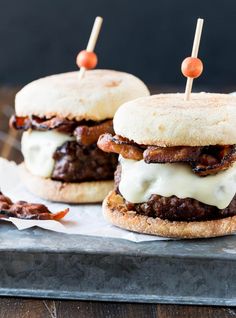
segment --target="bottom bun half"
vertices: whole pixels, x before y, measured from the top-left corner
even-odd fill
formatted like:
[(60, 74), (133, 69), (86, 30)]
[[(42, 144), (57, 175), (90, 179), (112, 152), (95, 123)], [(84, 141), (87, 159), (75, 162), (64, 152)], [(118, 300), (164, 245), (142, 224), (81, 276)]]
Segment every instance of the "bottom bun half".
[(114, 186), (114, 182), (109, 180), (107, 181), (96, 181), (76, 183), (66, 183), (49, 179), (44, 178), (33, 175), (29, 172), (23, 163), (19, 167), (20, 172), (20, 176), (27, 189), (34, 194), (44, 199), (57, 202), (74, 203), (94, 203), (101, 202), (111, 190)]
[(103, 213), (106, 220), (115, 225), (121, 228), (136, 232), (172, 238), (194, 239), (195, 238), (206, 238), (229, 235), (236, 231), (236, 216), (216, 220), (193, 222), (181, 222), (164, 220), (159, 218), (154, 218), (141, 215), (133, 211), (128, 211), (123, 198), (112, 190), (103, 202)]

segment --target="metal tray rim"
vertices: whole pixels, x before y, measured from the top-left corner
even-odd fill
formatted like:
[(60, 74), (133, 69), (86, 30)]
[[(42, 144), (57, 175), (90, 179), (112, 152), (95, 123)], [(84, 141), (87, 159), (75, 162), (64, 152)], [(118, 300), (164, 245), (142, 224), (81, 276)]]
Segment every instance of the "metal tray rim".
[(79, 300), (84, 300), (117, 302), (150, 303), (177, 304), (200, 305), (223, 306), (229, 306), (236, 307), (236, 298), (227, 299), (225, 298), (207, 298), (184, 296), (171, 296), (145, 295), (138, 295), (132, 294), (126, 295), (118, 294), (95, 293), (81, 292), (68, 292), (64, 291), (59, 293), (58, 295), (58, 291), (50, 290), (40, 290), (20, 289), (16, 289), (0, 288), (0, 296), (6, 296), (30, 298), (41, 298), (56, 299)]

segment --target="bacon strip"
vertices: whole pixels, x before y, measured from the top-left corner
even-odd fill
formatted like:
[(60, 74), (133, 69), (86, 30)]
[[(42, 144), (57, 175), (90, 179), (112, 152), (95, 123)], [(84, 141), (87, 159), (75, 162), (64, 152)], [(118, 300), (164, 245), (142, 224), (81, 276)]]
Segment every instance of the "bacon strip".
[(190, 162), (196, 160), (199, 156), (201, 152), (202, 148), (203, 147), (190, 147), (186, 146), (170, 147), (158, 147), (150, 146), (144, 151), (143, 156), (145, 162), (148, 163), (165, 163), (186, 162)]
[(12, 115), (10, 119), (9, 124), (10, 128), (12, 128), (18, 130), (26, 130), (31, 128), (31, 123), (29, 117), (19, 117), (15, 115)]
[(109, 120), (105, 121), (100, 124), (93, 126), (90, 127), (85, 125), (81, 126), (79, 126), (75, 129), (74, 134), (76, 137), (77, 142), (82, 145), (87, 146), (91, 145), (97, 142), (99, 136), (105, 133), (114, 133), (113, 128), (113, 122), (112, 120)]
[(69, 208), (66, 208), (66, 209), (56, 213), (43, 213), (39, 214), (36, 218), (39, 220), (54, 220), (58, 221), (65, 217), (68, 213), (69, 212)]
[(106, 152), (114, 152), (120, 154), (125, 158), (136, 160), (140, 160), (144, 159), (146, 163), (167, 163), (182, 162), (190, 164), (194, 173), (198, 174), (200, 176), (204, 176), (217, 173), (230, 167), (236, 160), (236, 145), (215, 146), (193, 147), (188, 146), (168, 147), (163, 147), (149, 146), (145, 148), (134, 143), (125, 138), (118, 136), (113, 137), (109, 134), (103, 134), (98, 141), (98, 147)]
[(225, 170), (228, 168), (236, 161), (236, 145), (224, 146), (218, 146), (196, 147), (168, 147), (164, 148), (158, 147), (148, 147), (144, 152), (144, 158), (145, 162), (150, 163), (168, 163), (181, 162), (190, 163), (192, 168), (193, 172), (200, 176), (204, 176), (219, 173), (217, 172)]
[(24, 201), (19, 201), (15, 203), (12, 202), (11, 199), (5, 196), (0, 192), (0, 217), (14, 217), (22, 219), (26, 219), (47, 220), (57, 220), (57, 221), (63, 218), (69, 212), (68, 208), (62, 211), (55, 213), (50, 212), (46, 206), (41, 204), (29, 203), (28, 203)]
[(191, 163), (192, 168), (194, 172), (200, 176), (204, 176), (219, 173), (217, 172), (225, 170), (228, 168), (236, 161), (236, 145), (227, 145), (225, 146), (213, 146), (205, 147), (202, 154), (201, 154), (196, 162)]
[(134, 144), (129, 144), (128, 145), (127, 140), (123, 139), (122, 141), (122, 138), (115, 135), (114, 137), (110, 134), (104, 134), (99, 137), (97, 144), (99, 148), (105, 152), (112, 152), (120, 154), (125, 158), (130, 159), (136, 160), (140, 160), (143, 159), (143, 150)]
[(12, 128), (20, 130), (24, 130), (33, 129), (41, 131), (46, 131), (54, 129), (58, 131), (63, 133), (74, 134), (78, 143), (81, 145), (88, 146), (96, 143), (100, 135), (106, 133), (114, 133), (113, 128), (113, 124), (112, 120), (107, 120), (100, 123), (95, 122), (91, 121), (84, 121), (77, 122), (73, 120), (69, 120), (65, 118), (59, 117), (54, 117), (50, 119), (40, 118), (36, 116), (24, 117), (12, 116), (9, 123)]
[(12, 116), (10, 120), (10, 127), (11, 127), (18, 130), (24, 130), (33, 129), (41, 131), (46, 131), (54, 129), (56, 129), (61, 132), (68, 133), (72, 133), (78, 124), (76, 121), (72, 121), (61, 117), (54, 117), (50, 119), (40, 118), (36, 116), (26, 117), (24, 117)]
[(41, 119), (35, 116), (32, 116), (31, 121), (31, 128), (34, 129), (42, 131), (46, 131), (54, 129), (57, 129), (57, 131), (65, 133), (72, 133), (75, 128), (77, 124), (75, 121), (73, 121), (60, 117), (54, 117), (50, 119), (44, 120)]

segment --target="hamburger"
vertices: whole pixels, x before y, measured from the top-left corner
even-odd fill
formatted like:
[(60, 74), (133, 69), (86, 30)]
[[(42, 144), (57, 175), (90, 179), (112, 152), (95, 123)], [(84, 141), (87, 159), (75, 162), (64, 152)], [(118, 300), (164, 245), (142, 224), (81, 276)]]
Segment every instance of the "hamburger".
[(82, 80), (78, 79), (78, 72), (72, 72), (50, 76), (34, 81), (26, 86), (17, 93), (15, 101), (15, 114), (11, 119), (10, 123), (12, 127), (24, 131), (21, 142), (24, 161), (19, 168), (24, 183), (29, 190), (42, 198), (54, 201), (68, 202), (72, 203), (99, 202), (103, 200), (105, 196), (113, 187), (113, 176), (117, 161), (117, 155), (102, 152), (97, 146), (97, 141), (100, 134), (107, 132), (112, 133), (113, 129), (112, 119), (115, 112), (121, 104), (138, 97), (149, 95), (148, 89), (140, 79), (130, 74), (109, 70), (88, 70)]
[(106, 219), (116, 226), (136, 232), (175, 238), (201, 238), (221, 236), (233, 233), (236, 229), (236, 97), (231, 95), (206, 93), (191, 94), (191, 100), (184, 101), (184, 94), (163, 94), (140, 98), (126, 103), (119, 108), (114, 117), (114, 127), (115, 135), (107, 133), (99, 137), (98, 146), (105, 152), (119, 154), (119, 165), (115, 174), (115, 188), (105, 199), (103, 205), (103, 212)]

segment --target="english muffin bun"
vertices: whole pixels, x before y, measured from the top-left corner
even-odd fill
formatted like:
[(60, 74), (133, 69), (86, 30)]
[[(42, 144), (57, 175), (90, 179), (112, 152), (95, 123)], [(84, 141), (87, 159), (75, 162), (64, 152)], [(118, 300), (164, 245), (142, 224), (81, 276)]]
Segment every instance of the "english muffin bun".
[(236, 144), (236, 131), (235, 127), (236, 117), (236, 96), (227, 94), (197, 93), (192, 93), (190, 101), (185, 101), (183, 94), (166, 94), (154, 95), (150, 97), (143, 97), (123, 104), (116, 113), (114, 119), (114, 129), (116, 134), (126, 138), (139, 144), (150, 145), (154, 145), (163, 147), (168, 146), (197, 146), (220, 145), (226, 145)]
[(226, 235), (229, 235), (236, 231), (236, 216), (216, 220), (188, 222), (176, 222), (165, 220), (158, 218), (149, 217), (139, 214), (135, 211), (128, 210), (121, 196), (113, 191), (105, 198), (103, 205), (103, 214), (106, 220), (119, 227), (136, 232), (172, 238), (192, 239), (197, 238), (208, 238)]
[(28, 84), (16, 95), (15, 106), (17, 116), (28, 116), (33, 115), (50, 118), (50, 117), (57, 116), (80, 121), (81, 119), (99, 121), (113, 117), (115, 112), (121, 104), (133, 99), (143, 96), (148, 96), (149, 92), (144, 83), (136, 77), (127, 73), (110, 70), (96, 70), (88, 70), (82, 80), (78, 80), (78, 71), (66, 73), (50, 76), (36, 80)]
[(74, 183), (70, 183), (55, 181), (49, 178), (44, 178), (36, 176), (29, 172), (23, 163), (19, 166), (20, 176), (26, 187), (29, 191), (44, 199), (57, 202), (74, 203), (94, 203), (101, 202), (107, 194), (113, 188), (114, 184), (113, 180), (101, 181), (97, 181)]

